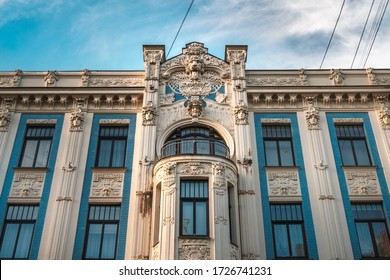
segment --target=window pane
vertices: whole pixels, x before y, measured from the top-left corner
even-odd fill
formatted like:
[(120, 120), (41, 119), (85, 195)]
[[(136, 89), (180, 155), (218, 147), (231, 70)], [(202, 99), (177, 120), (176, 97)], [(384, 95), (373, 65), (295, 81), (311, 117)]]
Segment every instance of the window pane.
[(110, 140), (101, 140), (100, 145), (99, 152), (99, 156), (98, 167), (109, 167), (110, 165), (110, 160), (112, 141)]
[(351, 142), (348, 140), (339, 140), (339, 144), (340, 152), (342, 157), (343, 165), (356, 165), (355, 162), (352, 149)]
[(36, 159), (35, 166), (36, 167), (46, 167), (50, 151), (51, 144), (51, 140), (41, 140), (39, 144), (39, 147)]
[(265, 150), (266, 160), (266, 165), (269, 166), (279, 166), (278, 156), (277, 145), (276, 141), (264, 141)]
[(205, 202), (196, 202), (196, 235), (207, 235), (207, 203)]
[(357, 165), (370, 165), (370, 160), (366, 144), (367, 143), (363, 140), (354, 140), (353, 143), (355, 151), (355, 153), (357, 161)]
[(183, 202), (182, 205), (182, 234), (185, 235), (192, 235), (194, 234), (193, 227), (194, 222), (193, 219), (193, 202)]
[(197, 154), (210, 154), (210, 142), (208, 141), (197, 141), (196, 144)]
[(34, 224), (22, 224), (21, 227), (19, 235), (17, 247), (16, 246), (15, 258), (28, 258), (28, 255), (31, 242), (34, 228)]
[(87, 247), (85, 257), (88, 258), (95, 259), (99, 258), (100, 243), (101, 239), (102, 231), (102, 224), (89, 224), (89, 229), (87, 243)]
[(295, 257), (301, 257), (305, 256), (305, 248), (303, 236), (302, 225), (300, 224), (291, 224), (290, 226), (289, 224), (290, 235), (291, 251), (291, 255)]
[(280, 154), (281, 166), (292, 166), (294, 165), (293, 158), (291, 143), (290, 141), (279, 141)]
[(19, 227), (19, 224), (6, 224), (6, 228), (4, 233), (4, 237), (3, 237), (0, 255), (0, 258), (13, 258), (13, 253), (15, 246), (18, 231)]
[(390, 257), (390, 245), (389, 238), (385, 223), (381, 222), (373, 222), (372, 225), (374, 235), (379, 257)]
[(38, 141), (36, 140), (27, 140), (26, 142), (24, 151), (21, 164), (21, 167), (33, 167), (35, 155), (38, 143)]
[(289, 257), (290, 255), (289, 250), (288, 239), (287, 230), (287, 226), (283, 224), (282, 225), (276, 224), (275, 223), (274, 228), (275, 243), (276, 251), (276, 256), (279, 257)]
[(374, 247), (373, 246), (372, 242), (368, 223), (364, 223), (358, 222), (357, 224), (356, 222), (356, 227), (358, 235), (359, 243), (361, 251), (362, 257), (375, 257)]
[(114, 259), (115, 255), (116, 245), (117, 225), (118, 224), (106, 224), (104, 228), (104, 233), (102, 246), (101, 257), (103, 259)]
[(124, 140), (118, 140), (114, 142), (114, 147), (112, 159), (112, 167), (123, 167), (124, 165), (125, 150), (126, 146), (126, 141)]

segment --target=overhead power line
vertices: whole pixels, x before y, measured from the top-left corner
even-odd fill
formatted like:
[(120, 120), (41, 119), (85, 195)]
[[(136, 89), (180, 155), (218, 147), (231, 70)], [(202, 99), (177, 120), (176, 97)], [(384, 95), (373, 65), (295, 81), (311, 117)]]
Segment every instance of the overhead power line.
[(340, 11), (335, 25), (332, 33), (328, 44), (324, 55), (320, 66), (319, 68), (321, 69), (326, 56), (328, 51), (333, 37), (337, 26), (343, 9), (345, 2), (345, 0), (344, 0), (340, 9)]
[(375, 0), (373, 0), (371, 4), (371, 6), (365, 22), (357, 47), (354, 55), (353, 60), (351, 64), (351, 70), (352, 68), (354, 63), (360, 46), (363, 36), (365, 32), (366, 27), (371, 14), (372, 9), (375, 2)]
[(190, 11), (193, 4), (194, 0), (192, 0), (190, 5), (189, 8), (188, 8), (184, 18), (182, 21), (180, 26), (173, 41), (167, 54), (167, 58), (168, 57), (173, 46), (177, 38), (184, 23), (188, 14)]
[(370, 55), (372, 48), (376, 39), (376, 37), (381, 26), (384, 15), (386, 12), (387, 7), (389, 2), (389, 0), (387, 0), (386, 4), (383, 10), (383, 13), (382, 14), (377, 28), (371, 45), (367, 56), (364, 63), (363, 68), (364, 68)]

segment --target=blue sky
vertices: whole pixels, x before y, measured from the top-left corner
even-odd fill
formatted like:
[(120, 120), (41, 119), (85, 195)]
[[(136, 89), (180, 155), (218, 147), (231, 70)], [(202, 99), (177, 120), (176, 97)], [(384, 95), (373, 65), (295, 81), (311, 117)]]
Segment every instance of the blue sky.
[[(68, 70), (143, 70), (142, 44), (163, 44), (168, 51), (189, 5), (191, 0), (56, 0), (0, 0), (0, 71), (12, 71), (16, 69), (27, 71)], [(247, 69), (315, 69), (319, 67), (342, 4), (343, 0), (217, 0), (195, 0), (190, 12), (168, 58), (180, 54), (185, 44), (194, 41), (204, 42), (210, 53), (223, 59), (225, 46), (234, 44), (248, 45)], [(372, 0), (347, 0), (333, 40), (322, 68), (342, 68), (349, 70)], [(390, 7), (388, 7), (367, 63), (365, 67), (382, 68), (390, 68)], [(367, 35), (363, 38), (354, 68), (362, 68)], [(367, 34), (371, 29), (377, 11), (387, 0), (376, 0), (367, 28)]]

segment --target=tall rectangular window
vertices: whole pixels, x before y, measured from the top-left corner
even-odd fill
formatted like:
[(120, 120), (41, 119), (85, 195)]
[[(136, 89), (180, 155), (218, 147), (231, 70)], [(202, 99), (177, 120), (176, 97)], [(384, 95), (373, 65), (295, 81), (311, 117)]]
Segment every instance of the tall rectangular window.
[(8, 207), (1, 240), (0, 259), (28, 259), (33, 235), (39, 207), (38, 205), (9, 205)]
[(366, 141), (366, 137), (364, 129), (362, 124), (355, 125), (335, 125), (339, 148), (342, 157), (342, 161), (344, 166), (367, 166), (371, 165), (371, 159), (369, 153), (368, 147)]
[(265, 154), (266, 166), (293, 166), (295, 165), (293, 149), (292, 138), (291, 130), (290, 125), (263, 125), (263, 134), (264, 146)]
[(355, 224), (358, 236), (361, 254), (363, 258), (390, 258), (390, 246), (389, 233), (383, 209), (382, 204), (378, 203), (354, 203), (352, 206)]
[(54, 131), (55, 130), (54, 126), (28, 126), (27, 129), (24, 141), (23, 150), (19, 165), (21, 167), (47, 167), (48, 160), (51, 148)]
[(180, 184), (180, 209), (181, 213), (180, 228), (180, 235), (185, 236), (208, 236), (209, 232), (208, 220), (208, 180), (182, 180)]
[(106, 126), (101, 126), (99, 133), (99, 139), (97, 156), (96, 167), (125, 167), (126, 143), (127, 143), (128, 127), (122, 126), (112, 126), (114, 127)]
[(87, 235), (84, 253), (84, 259), (115, 259), (116, 255), (117, 240), (120, 215), (120, 205), (90, 205), (89, 212), (87, 230)]
[(307, 258), (307, 249), (304, 228), (304, 222), (302, 212), (301, 204), (271, 204), (271, 216), (273, 232), (275, 254), (276, 258)]

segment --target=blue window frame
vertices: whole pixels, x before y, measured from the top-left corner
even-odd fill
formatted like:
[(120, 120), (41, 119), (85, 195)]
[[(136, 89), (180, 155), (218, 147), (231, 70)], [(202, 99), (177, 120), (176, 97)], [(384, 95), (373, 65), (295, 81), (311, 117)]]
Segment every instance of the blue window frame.
[(294, 166), (295, 162), (293, 148), (292, 137), (290, 125), (263, 125), (263, 136), (265, 156), (266, 166)]
[(390, 244), (389, 233), (383, 209), (382, 204), (378, 203), (352, 203), (352, 209), (361, 252), (362, 258), (372, 259), (373, 258), (390, 258)]
[(344, 166), (368, 166), (372, 165), (370, 156), (368, 148), (366, 141), (366, 137), (364, 129), (362, 124), (355, 125), (335, 125), (339, 148), (342, 160)]
[(26, 132), (24, 141), (23, 150), (19, 165), (21, 167), (47, 167), (48, 160), (51, 148), (55, 127), (53, 126), (28, 126)]
[(37, 216), (39, 205), (9, 205), (8, 207), (1, 240), (0, 259), (28, 259)]
[(273, 234), (275, 255), (277, 259), (293, 258), (297, 258), (307, 259), (308, 257), (304, 226), (301, 204), (270, 204)]
[(115, 259), (116, 257), (117, 240), (120, 215), (120, 205), (91, 205), (89, 209), (86, 242), (84, 252), (84, 259)]
[(126, 126), (100, 126), (99, 137), (98, 150), (97, 154), (96, 167), (125, 167), (126, 143), (127, 143), (128, 127)]
[(208, 180), (182, 180), (180, 184), (180, 210), (181, 214), (180, 227), (180, 236), (203, 236), (205, 237), (209, 235), (208, 200)]

